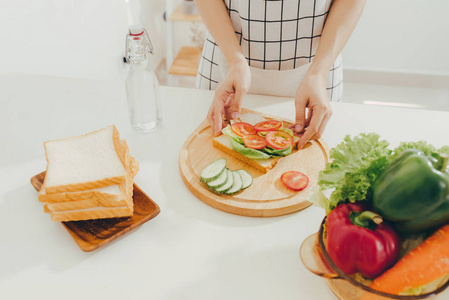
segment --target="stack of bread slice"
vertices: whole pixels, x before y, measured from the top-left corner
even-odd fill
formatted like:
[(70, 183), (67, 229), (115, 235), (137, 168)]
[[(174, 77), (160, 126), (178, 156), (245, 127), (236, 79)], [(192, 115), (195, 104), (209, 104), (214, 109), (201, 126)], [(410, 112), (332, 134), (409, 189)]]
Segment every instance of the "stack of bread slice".
[(52, 220), (59, 222), (108, 218), (129, 217), (133, 215), (133, 180), (139, 169), (139, 164), (129, 153), (129, 149), (125, 140), (121, 140), (115, 125), (111, 125), (103, 129), (84, 135), (44, 142), (47, 164), (46, 176), (39, 194), (39, 201), (44, 203), (44, 211), (51, 215)]

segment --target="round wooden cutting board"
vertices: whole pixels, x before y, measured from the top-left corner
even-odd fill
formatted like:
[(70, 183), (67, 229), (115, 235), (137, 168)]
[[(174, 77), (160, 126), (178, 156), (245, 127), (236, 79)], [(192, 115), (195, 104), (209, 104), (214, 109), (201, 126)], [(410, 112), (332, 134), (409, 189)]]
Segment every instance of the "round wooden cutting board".
[[(309, 193), (316, 185), (318, 178), (319, 171), (323, 169), (328, 160), (329, 154), (329, 147), (321, 140), (311, 141), (302, 149), (280, 159), (274, 167), (265, 174), (243, 162), (212, 146), (213, 133), (206, 119), (196, 129), (188, 138), (181, 149), (179, 159), (180, 172), (185, 183), (191, 192), (202, 201), (211, 206), (223, 211), (239, 215), (257, 217), (268, 217), (284, 215), (301, 210), (312, 204), (306, 200)], [(200, 174), (204, 167), (219, 158), (227, 158), (227, 167), (231, 170), (243, 169), (249, 172), (253, 177), (253, 184), (248, 188), (238, 194), (230, 195), (216, 194), (200, 181)], [(283, 173), (292, 170), (302, 172), (308, 176), (310, 181), (307, 188), (298, 193), (287, 188), (280, 182), (280, 178)], [(292, 123), (291, 121), (268, 115), (263, 113), (263, 117), (279, 119), (285, 122)], [(257, 113), (259, 112), (243, 109), (242, 113)]]

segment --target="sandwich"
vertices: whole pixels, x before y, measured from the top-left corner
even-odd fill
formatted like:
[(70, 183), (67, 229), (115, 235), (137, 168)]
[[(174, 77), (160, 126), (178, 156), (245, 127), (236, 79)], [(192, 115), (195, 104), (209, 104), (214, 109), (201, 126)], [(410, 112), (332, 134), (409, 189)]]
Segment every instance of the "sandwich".
[(289, 127), (292, 123), (282, 120), (278, 120), (274, 118), (263, 117), (262, 115), (253, 113), (247, 113), (242, 115), (238, 121), (234, 121), (222, 130), (223, 134), (213, 139), (213, 146), (255, 168), (261, 172), (266, 173), (276, 165), (279, 159), (294, 153), (297, 143), (299, 139)]

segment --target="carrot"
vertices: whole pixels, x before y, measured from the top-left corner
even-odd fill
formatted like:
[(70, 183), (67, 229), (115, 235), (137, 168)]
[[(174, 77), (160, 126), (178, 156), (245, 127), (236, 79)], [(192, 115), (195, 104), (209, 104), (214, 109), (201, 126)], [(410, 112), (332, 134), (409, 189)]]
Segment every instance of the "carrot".
[(370, 287), (379, 291), (392, 294), (398, 294), (413, 288), (425, 285), (444, 276), (449, 273), (449, 224), (440, 228), (422, 243), (407, 254), (401, 259), (391, 268), (386, 271), (374, 280)]

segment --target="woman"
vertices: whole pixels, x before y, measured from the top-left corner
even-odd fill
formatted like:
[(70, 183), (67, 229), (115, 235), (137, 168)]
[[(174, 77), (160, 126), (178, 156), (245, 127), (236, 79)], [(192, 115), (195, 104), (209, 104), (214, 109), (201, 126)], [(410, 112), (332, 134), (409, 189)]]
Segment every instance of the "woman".
[(209, 123), (217, 136), (230, 119), (239, 117), (244, 94), (249, 93), (294, 97), (296, 112), (294, 131), (303, 134), (298, 144), (299, 149), (311, 139), (317, 139), (321, 136), (332, 113), (329, 101), (340, 101), (342, 93), (342, 65), (340, 53), (356, 25), (367, 0), (206, 0), (195, 0), (201, 16), (209, 31), (203, 51), (197, 78), (197, 87), (205, 89), (215, 89), (215, 95), (208, 114)]

